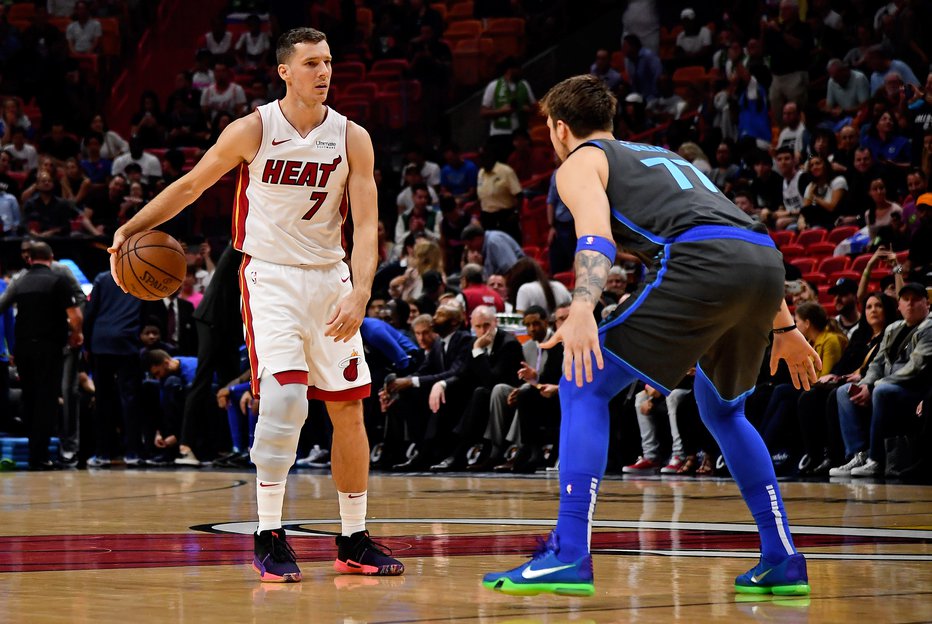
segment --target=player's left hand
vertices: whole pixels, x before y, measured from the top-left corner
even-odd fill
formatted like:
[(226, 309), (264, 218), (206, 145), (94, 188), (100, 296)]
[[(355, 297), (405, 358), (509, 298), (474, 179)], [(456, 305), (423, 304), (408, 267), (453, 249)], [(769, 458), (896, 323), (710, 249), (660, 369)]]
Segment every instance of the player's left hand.
[(796, 389), (801, 388), (808, 391), (811, 383), (815, 383), (819, 379), (816, 371), (822, 369), (822, 362), (818, 354), (812, 347), (797, 328), (788, 332), (774, 335), (774, 341), (771, 355), (770, 368), (771, 376), (776, 374), (780, 358), (785, 360), (789, 369), (792, 383)]
[(111, 245), (107, 250), (110, 255), (110, 263), (111, 275), (115, 283), (122, 289), (124, 293), (128, 292), (119, 279), (116, 270), (116, 261), (121, 247), (127, 238), (119, 229), (114, 233), (114, 237)]
[(574, 377), (577, 387), (582, 387), (584, 382), (591, 383), (593, 379), (593, 369), (592, 356), (595, 355), (595, 362), (599, 370), (603, 369), (604, 363), (599, 340), (598, 329), (591, 307), (575, 302), (571, 305), (569, 315), (564, 323), (549, 340), (541, 344), (541, 348), (548, 349), (553, 347), (561, 341), (564, 345), (564, 373), (567, 381), (573, 381)]
[(323, 335), (334, 338), (334, 342), (347, 342), (357, 333), (365, 316), (367, 298), (362, 298), (354, 290), (351, 294), (338, 303), (331, 317), (326, 323), (328, 328)]

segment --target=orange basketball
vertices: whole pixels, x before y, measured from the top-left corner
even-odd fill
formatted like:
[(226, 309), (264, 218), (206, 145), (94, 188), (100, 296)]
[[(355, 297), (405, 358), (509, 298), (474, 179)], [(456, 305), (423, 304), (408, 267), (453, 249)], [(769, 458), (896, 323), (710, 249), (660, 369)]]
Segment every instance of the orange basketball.
[(129, 293), (140, 299), (150, 301), (159, 300), (172, 294), (182, 285), (186, 272), (186, 260), (183, 248), (175, 239), (161, 231), (147, 230), (136, 234), (127, 239), (121, 247), (116, 260), (116, 269), (118, 278)]

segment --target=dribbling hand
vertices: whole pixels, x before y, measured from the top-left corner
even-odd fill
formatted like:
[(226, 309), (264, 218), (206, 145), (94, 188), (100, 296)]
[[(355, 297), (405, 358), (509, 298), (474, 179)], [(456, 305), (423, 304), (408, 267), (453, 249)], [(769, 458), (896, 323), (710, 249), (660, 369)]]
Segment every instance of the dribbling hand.
[(561, 341), (564, 345), (564, 374), (567, 381), (575, 381), (577, 387), (583, 387), (584, 382), (591, 383), (593, 379), (593, 368), (592, 355), (599, 370), (603, 369), (604, 363), (599, 340), (598, 329), (592, 312), (583, 305), (579, 307), (575, 303), (571, 305), (569, 315), (563, 324), (549, 340), (541, 344), (541, 348), (548, 349), (553, 347)]
[(771, 376), (776, 374), (780, 358), (787, 362), (793, 386), (797, 389), (801, 388), (808, 391), (811, 383), (818, 381), (817, 370), (822, 368), (822, 362), (819, 356), (799, 330), (793, 330), (788, 332), (774, 335), (774, 340), (771, 355), (770, 368)]
[(110, 255), (110, 263), (111, 275), (114, 281), (121, 289), (124, 293), (128, 292), (119, 279), (116, 269), (116, 263), (119, 252), (122, 245), (125, 241), (127, 237), (119, 230), (114, 233), (114, 238), (112, 244), (107, 250)]

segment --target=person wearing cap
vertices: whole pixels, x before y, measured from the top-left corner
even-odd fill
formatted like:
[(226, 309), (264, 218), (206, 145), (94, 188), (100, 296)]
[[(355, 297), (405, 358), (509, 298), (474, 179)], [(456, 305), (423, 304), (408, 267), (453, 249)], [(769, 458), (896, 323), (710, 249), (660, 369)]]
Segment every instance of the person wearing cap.
[(903, 319), (887, 326), (875, 358), (860, 381), (843, 385), (836, 392), (841, 432), (850, 461), (830, 471), (830, 476), (883, 477), (886, 457), (885, 439), (900, 434), (906, 423), (904, 416), (915, 413), (915, 409), (932, 380), (932, 320), (929, 316), (930, 306), (925, 285), (910, 281), (901, 287), (898, 294), (898, 308)]
[(684, 8), (679, 15), (684, 29), (677, 35), (675, 52), (676, 58), (687, 64), (703, 64), (710, 58), (712, 42), (711, 33), (707, 27), (702, 25), (697, 21), (695, 11), (691, 8)]
[(828, 290), (829, 294), (833, 295), (835, 308), (838, 313), (834, 318), (843, 332), (850, 339), (858, 326), (861, 316), (858, 306), (858, 282), (848, 278), (839, 278)]
[(908, 194), (902, 202), (903, 215), (903, 220), (907, 227), (907, 231), (910, 236), (914, 235), (918, 230), (920, 222), (917, 207), (917, 203), (924, 194), (929, 196), (924, 198), (926, 204), (932, 203), (932, 193), (928, 193), (927, 177), (924, 171), (918, 168), (914, 168), (907, 171), (906, 180)]

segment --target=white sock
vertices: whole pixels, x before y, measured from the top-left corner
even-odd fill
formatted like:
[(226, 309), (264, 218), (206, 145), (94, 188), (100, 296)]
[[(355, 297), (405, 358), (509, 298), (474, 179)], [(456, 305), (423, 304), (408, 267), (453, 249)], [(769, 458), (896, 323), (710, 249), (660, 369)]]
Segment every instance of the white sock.
[(257, 532), (282, 528), (282, 513), (285, 490), (285, 481), (274, 482), (257, 479), (257, 504), (259, 522)]
[(350, 536), (355, 533), (366, 530), (366, 525), (365, 521), (367, 510), (367, 492), (357, 493), (350, 493), (338, 492), (339, 500), (340, 513), (342, 525), (341, 532), (343, 536)]

